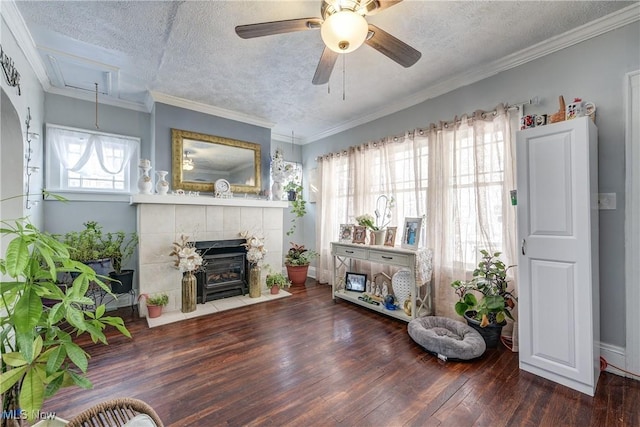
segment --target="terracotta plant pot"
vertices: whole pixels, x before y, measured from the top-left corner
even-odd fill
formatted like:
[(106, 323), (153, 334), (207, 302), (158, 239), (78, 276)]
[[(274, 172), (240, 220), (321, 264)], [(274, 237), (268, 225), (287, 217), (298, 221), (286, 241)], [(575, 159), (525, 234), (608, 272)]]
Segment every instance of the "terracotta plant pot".
[(270, 293), (276, 295), (274, 294), (279, 294), (279, 290), (281, 289), (277, 286), (272, 286), (270, 292)]
[(290, 265), (286, 265), (288, 277), (290, 281), (291, 281), (293, 285), (300, 284), (304, 284), (307, 278), (309, 265), (295, 266)]
[(163, 306), (149, 305), (147, 305), (148, 317), (150, 318), (154, 318), (159, 317), (162, 313)]

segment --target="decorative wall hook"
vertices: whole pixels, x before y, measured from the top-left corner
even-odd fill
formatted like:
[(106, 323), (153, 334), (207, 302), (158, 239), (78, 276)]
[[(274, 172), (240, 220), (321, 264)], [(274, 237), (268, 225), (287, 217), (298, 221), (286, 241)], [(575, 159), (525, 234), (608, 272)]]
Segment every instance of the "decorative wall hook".
[(16, 68), (12, 59), (8, 56), (4, 52), (0, 44), (0, 62), (2, 66), (3, 71), (8, 84), (13, 87), (17, 87), (19, 96), (21, 95), (20, 84), (20, 75)]

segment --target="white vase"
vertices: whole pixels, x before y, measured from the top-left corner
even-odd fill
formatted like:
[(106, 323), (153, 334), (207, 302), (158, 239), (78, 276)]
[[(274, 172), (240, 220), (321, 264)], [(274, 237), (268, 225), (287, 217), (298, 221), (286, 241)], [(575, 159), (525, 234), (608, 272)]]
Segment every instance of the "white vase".
[(272, 185), (272, 190), (271, 188), (272, 196), (272, 200), (276, 200), (278, 201), (282, 200), (283, 194), (283, 188), (282, 183), (278, 182), (274, 182)]
[(397, 300), (400, 307), (404, 307), (404, 302), (409, 298), (411, 291), (411, 286), (412, 282), (411, 271), (407, 269), (401, 269), (394, 274), (392, 278), (392, 286), (393, 292)]
[(153, 185), (152, 180), (149, 174), (151, 168), (149, 160), (142, 159), (139, 164), (140, 174), (137, 184), (138, 189), (140, 194), (152, 194), (152, 189)]
[(165, 178), (168, 173), (168, 171), (156, 171), (157, 176), (158, 178), (156, 184), (156, 189), (157, 193), (161, 195), (165, 195), (168, 193), (169, 187), (169, 183)]

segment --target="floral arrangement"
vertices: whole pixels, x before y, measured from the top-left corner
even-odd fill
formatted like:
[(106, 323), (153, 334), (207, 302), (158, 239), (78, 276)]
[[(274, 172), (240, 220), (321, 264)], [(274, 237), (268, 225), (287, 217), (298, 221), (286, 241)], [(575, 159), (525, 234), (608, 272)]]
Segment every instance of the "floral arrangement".
[(240, 236), (246, 240), (246, 243), (241, 244), (247, 249), (247, 259), (251, 265), (252, 264), (259, 265), (262, 261), (267, 251), (264, 245), (264, 237), (257, 235), (251, 235), (247, 230), (240, 232)]
[(364, 215), (357, 216), (355, 220), (360, 226), (365, 226), (365, 227), (375, 231), (379, 230), (379, 229), (375, 224), (374, 220), (375, 221), (373, 216), (369, 214), (362, 214)]
[(380, 195), (376, 201), (375, 218), (369, 214), (364, 214), (356, 217), (355, 219), (358, 224), (374, 231), (382, 230), (390, 223), (391, 215), (391, 210), (395, 205), (395, 200), (393, 196), (389, 197), (385, 195)]
[(271, 175), (274, 182), (282, 183), (286, 181), (289, 176), (292, 172), (292, 167), (290, 164), (286, 164), (281, 151), (277, 149), (274, 155), (271, 160)]
[(180, 242), (173, 242), (173, 249), (169, 256), (175, 256), (176, 258), (174, 265), (177, 268), (182, 272), (191, 272), (199, 268), (202, 264), (203, 260), (199, 253), (196, 250), (194, 242), (189, 242), (189, 237), (185, 235), (181, 235)]

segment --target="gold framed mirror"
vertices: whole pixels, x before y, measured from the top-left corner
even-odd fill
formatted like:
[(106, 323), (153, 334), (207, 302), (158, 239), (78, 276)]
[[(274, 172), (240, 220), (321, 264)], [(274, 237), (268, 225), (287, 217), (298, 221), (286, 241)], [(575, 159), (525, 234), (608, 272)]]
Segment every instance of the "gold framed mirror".
[(219, 179), (226, 179), (231, 185), (231, 191), (237, 193), (257, 193), (261, 191), (261, 148), (259, 144), (211, 135), (176, 129), (172, 129), (172, 180), (174, 189), (181, 189), (187, 191), (214, 192), (214, 182)]

